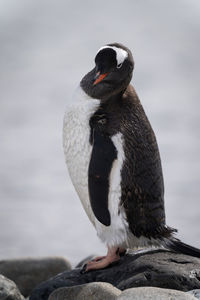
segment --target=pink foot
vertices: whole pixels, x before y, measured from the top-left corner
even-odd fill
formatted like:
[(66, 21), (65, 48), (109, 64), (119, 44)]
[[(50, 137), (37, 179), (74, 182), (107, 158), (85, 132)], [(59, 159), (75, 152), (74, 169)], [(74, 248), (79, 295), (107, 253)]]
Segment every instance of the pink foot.
[(92, 262), (96, 262), (101, 260), (105, 258), (107, 256), (97, 256), (99, 257), (95, 257), (90, 261), (87, 263)]
[(100, 256), (95, 258), (87, 263), (83, 268), (82, 273), (89, 272), (87, 271), (101, 269), (105, 268), (110, 265), (110, 264), (119, 260), (120, 260), (120, 254), (126, 250), (122, 249), (118, 248), (120, 247), (114, 247), (112, 248), (108, 248), (108, 251), (106, 256)]

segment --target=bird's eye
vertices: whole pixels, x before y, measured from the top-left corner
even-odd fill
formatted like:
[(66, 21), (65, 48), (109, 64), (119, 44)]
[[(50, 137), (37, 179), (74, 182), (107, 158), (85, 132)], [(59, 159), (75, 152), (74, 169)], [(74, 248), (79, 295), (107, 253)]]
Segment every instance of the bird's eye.
[(122, 63), (121, 62), (118, 66), (117, 64), (117, 68), (120, 69), (122, 67)]

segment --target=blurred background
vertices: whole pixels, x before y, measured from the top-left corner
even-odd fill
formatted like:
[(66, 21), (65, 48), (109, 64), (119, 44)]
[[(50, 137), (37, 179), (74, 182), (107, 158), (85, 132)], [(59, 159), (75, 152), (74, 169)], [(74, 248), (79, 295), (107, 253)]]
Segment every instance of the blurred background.
[(82, 77), (93, 67), (95, 54), (100, 47), (111, 42), (122, 42), (132, 50), (135, 62), (135, 69), (132, 83), (135, 87), (156, 134), (161, 154), (165, 183), (165, 196), (167, 224), (179, 229), (178, 238), (200, 248), (200, 77), (200, 0), (170, 0), (166, 1), (154, 0), (93, 1), (59, 0), (0, 0), (0, 259), (29, 256), (64, 255), (74, 264), (91, 253), (104, 254), (105, 248), (99, 240), (83, 209), (72, 185), (65, 165), (62, 144), (62, 125), (65, 108), (70, 104), (72, 94)]

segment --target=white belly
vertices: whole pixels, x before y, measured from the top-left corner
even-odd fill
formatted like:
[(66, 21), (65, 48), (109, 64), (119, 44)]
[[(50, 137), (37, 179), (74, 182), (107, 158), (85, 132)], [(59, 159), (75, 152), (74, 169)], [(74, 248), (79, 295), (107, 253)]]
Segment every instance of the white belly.
[(120, 179), (120, 173), (124, 157), (121, 134), (117, 134), (111, 138), (118, 152), (118, 159), (114, 161), (110, 176), (110, 187), (108, 201), (109, 199), (108, 207), (111, 217), (111, 226), (105, 226), (96, 219), (93, 212), (90, 204), (88, 188), (88, 170), (92, 149), (92, 147), (89, 142), (90, 132), (89, 120), (92, 114), (98, 109), (101, 100), (93, 99), (86, 95), (80, 87), (74, 95), (74, 103), (67, 110), (64, 117), (63, 138), (63, 144), (66, 161), (71, 179), (86, 212), (90, 220), (94, 225), (101, 240), (109, 246), (121, 245), (126, 244), (127, 236), (127, 230), (128, 226), (125, 220), (123, 209), (122, 208), (120, 214), (118, 214), (118, 208), (121, 194)]

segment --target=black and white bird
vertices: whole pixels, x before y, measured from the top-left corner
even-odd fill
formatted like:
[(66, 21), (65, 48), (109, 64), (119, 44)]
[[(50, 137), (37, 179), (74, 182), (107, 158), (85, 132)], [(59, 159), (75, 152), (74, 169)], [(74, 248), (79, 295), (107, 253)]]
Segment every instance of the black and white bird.
[(87, 74), (83, 78), (74, 96), (73, 103), (67, 110), (64, 117), (63, 142), (65, 157), (70, 176), (77, 193), (88, 216), (95, 228), (100, 239), (107, 245), (108, 251), (106, 256), (98, 257), (87, 264), (86, 271), (103, 268), (120, 259), (120, 254), (125, 252), (126, 248), (153, 247), (162, 247), (194, 256), (200, 257), (200, 250), (185, 244), (175, 238), (173, 234), (176, 230), (167, 226), (165, 222), (164, 193), (163, 175), (158, 147), (154, 133), (133, 87), (130, 83), (134, 66), (133, 58), (130, 50), (121, 44), (113, 43), (100, 48), (95, 57), (95, 67)]

